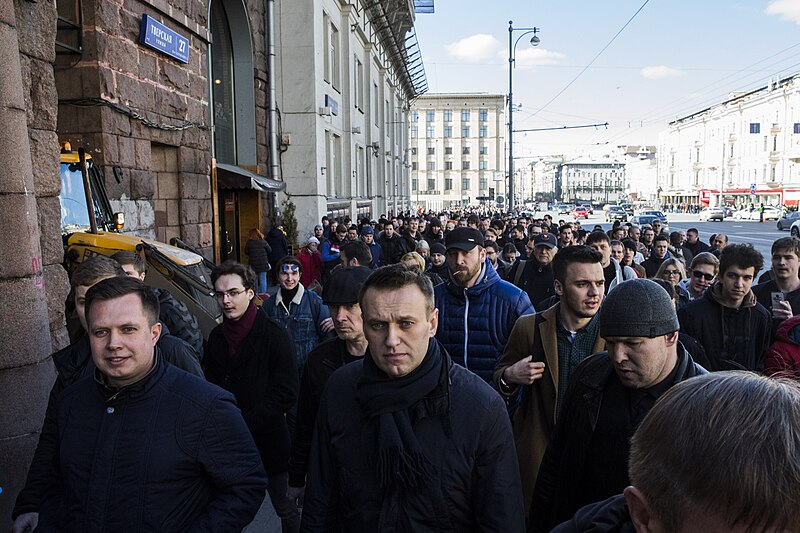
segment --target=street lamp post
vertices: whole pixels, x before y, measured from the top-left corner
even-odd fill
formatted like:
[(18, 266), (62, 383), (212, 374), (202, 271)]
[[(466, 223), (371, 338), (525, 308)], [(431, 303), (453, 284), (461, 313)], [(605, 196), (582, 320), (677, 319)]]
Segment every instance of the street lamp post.
[[(533, 33), (530, 42), (532, 46), (537, 46), (540, 41), (536, 34), (540, 29), (535, 27), (527, 28), (513, 28), (513, 21), (509, 21), (508, 31), (509, 35), (509, 81), (508, 104), (508, 189), (508, 200), (509, 210), (513, 212), (514, 206), (514, 170), (513, 147), (513, 68), (515, 59), (514, 54), (516, 46), (521, 38), (526, 35)], [(524, 31), (512, 45), (514, 31)]]

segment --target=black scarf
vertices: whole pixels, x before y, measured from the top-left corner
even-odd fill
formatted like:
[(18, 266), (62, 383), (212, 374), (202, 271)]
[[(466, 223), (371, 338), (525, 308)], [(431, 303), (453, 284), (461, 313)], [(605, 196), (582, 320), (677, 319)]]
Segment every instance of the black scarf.
[(395, 484), (411, 490), (420, 487), (430, 478), (431, 467), (413, 431), (409, 409), (438, 387), (443, 379), (446, 384), (448, 370), (447, 357), (435, 339), (431, 339), (425, 357), (420, 365), (409, 374), (399, 378), (388, 377), (375, 363), (369, 353), (364, 357), (363, 372), (357, 383), (357, 401), (371, 422), (377, 426), (379, 452), (377, 469), (379, 484), (384, 488)]

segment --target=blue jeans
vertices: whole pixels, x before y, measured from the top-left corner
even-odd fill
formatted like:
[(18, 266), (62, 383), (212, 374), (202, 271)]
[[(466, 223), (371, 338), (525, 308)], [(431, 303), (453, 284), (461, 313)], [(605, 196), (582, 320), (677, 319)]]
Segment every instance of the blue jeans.
[(266, 293), (268, 284), (267, 283), (267, 271), (263, 272), (258, 272), (257, 274), (256, 293), (259, 294)]

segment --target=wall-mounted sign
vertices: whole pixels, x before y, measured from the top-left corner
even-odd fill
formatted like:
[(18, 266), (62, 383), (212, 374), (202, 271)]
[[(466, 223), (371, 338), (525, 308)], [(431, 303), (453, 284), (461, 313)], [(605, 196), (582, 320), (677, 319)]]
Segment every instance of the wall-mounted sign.
[(189, 63), (189, 40), (150, 16), (144, 13), (142, 16), (140, 32), (140, 43), (171, 57), (183, 63)]
[(331, 114), (338, 117), (339, 103), (329, 95), (325, 94), (325, 106), (331, 108)]

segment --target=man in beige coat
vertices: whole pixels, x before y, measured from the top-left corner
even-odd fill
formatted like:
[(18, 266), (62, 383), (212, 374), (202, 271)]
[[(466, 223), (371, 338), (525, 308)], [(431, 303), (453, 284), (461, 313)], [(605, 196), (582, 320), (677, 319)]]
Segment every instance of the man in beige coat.
[(573, 246), (561, 249), (553, 261), (554, 288), (560, 299), (559, 303), (543, 312), (521, 317), (515, 323), (504, 352), (494, 372), (493, 380), (500, 393), (508, 397), (514, 397), (522, 390), (521, 403), (514, 416), (513, 430), (520, 467), (525, 507), (528, 514), (539, 467), (548, 444), (571, 373), (584, 358), (604, 350), (604, 341), (599, 337), (596, 317), (603, 299), (605, 278), (601, 264), (602, 254), (587, 246)]

